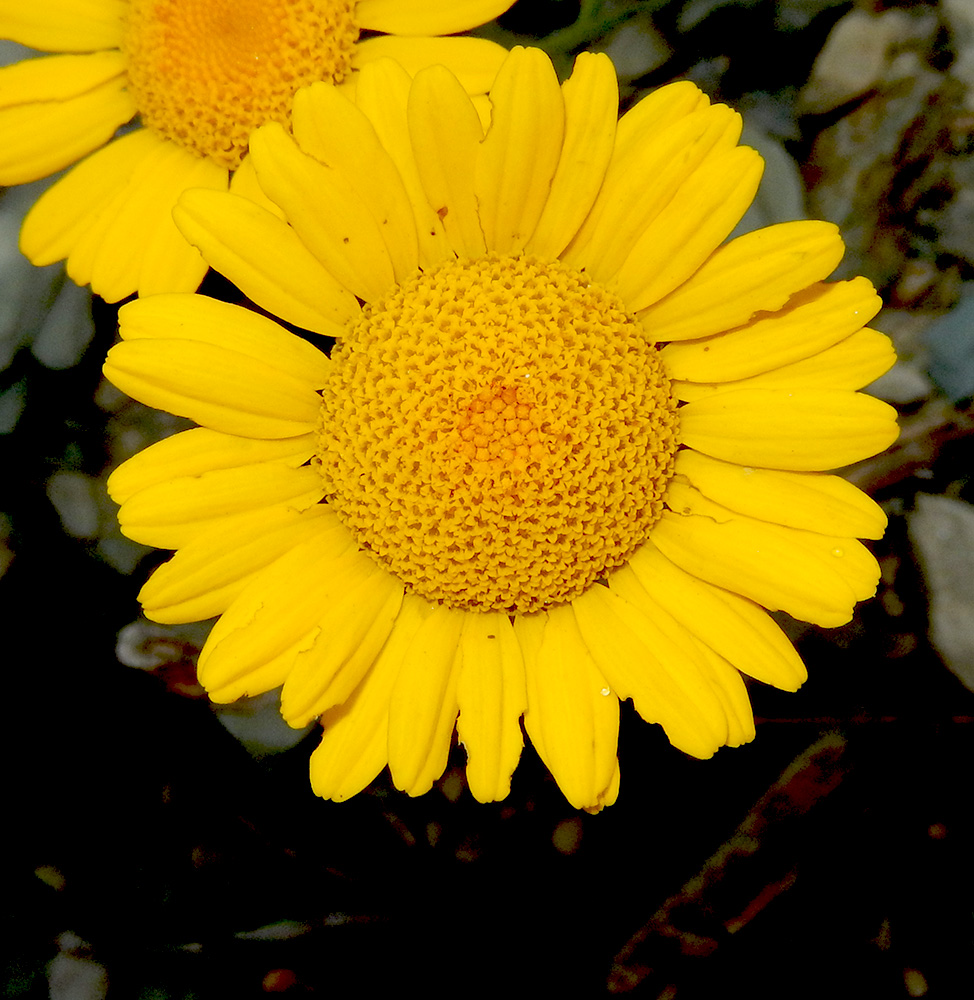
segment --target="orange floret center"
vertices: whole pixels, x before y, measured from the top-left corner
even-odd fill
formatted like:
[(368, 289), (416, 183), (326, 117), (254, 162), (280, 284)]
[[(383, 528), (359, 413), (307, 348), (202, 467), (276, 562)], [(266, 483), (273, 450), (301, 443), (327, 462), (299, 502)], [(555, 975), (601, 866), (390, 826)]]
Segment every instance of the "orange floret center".
[(353, 18), (353, 0), (130, 0), (123, 43), (129, 80), (143, 123), (179, 145), (234, 170), (246, 152), (251, 131), (267, 121), (287, 123), (293, 94), (302, 86), (320, 80), (339, 83), (347, 73), (359, 31)]
[(336, 347), (322, 396), (317, 462), (329, 501), (360, 545), (418, 595), (457, 609), (527, 613), (572, 599), (631, 555), (659, 518), (677, 447), (677, 409), (657, 351), (616, 297), (571, 268), (532, 257), (493, 256), (452, 262), (403, 282), (387, 298), (366, 308), (360, 321)]

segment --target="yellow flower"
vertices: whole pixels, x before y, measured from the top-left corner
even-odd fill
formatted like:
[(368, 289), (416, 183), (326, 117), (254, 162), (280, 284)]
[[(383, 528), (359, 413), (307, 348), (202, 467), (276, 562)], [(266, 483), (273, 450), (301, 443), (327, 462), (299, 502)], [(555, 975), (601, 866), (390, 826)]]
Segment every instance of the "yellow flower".
[(140, 598), (150, 619), (178, 622), (220, 615), (200, 658), (200, 680), (219, 703), (282, 686), (282, 712), (295, 727), (321, 717), (325, 735), (310, 764), (314, 790), (338, 801), (358, 792), (388, 764), (397, 788), (424, 793), (444, 768), (455, 724), (466, 751), (469, 788), (482, 802), (505, 797), (522, 747), (521, 723), (572, 805), (596, 810), (617, 797), (619, 700), (627, 698), (680, 749), (700, 758), (754, 737), (753, 719), (741, 673), (792, 691), (805, 679), (805, 668), (765, 607), (835, 627), (876, 590), (879, 566), (857, 537), (880, 538), (886, 517), (870, 499), (826, 470), (875, 454), (897, 436), (893, 409), (856, 391), (888, 368), (894, 357), (887, 337), (863, 327), (881, 304), (866, 279), (823, 284), (844, 250), (834, 225), (789, 222), (724, 242), (754, 195), (762, 165), (757, 153), (738, 144), (740, 117), (685, 82), (662, 87), (617, 121), (617, 82), (607, 57), (584, 54), (562, 87), (541, 51), (514, 49), (496, 77), (488, 133), (456, 77), (440, 66), (410, 76), (389, 60), (363, 69), (354, 104), (338, 89), (318, 83), (296, 95), (292, 138), (277, 124), (257, 129), (250, 145), (264, 204), (230, 194), (189, 191), (175, 211), (178, 223), (203, 254), (268, 311), (338, 340), (330, 356), (260, 314), (199, 296), (159, 296), (126, 305), (104, 372), (124, 392), (201, 423), (125, 462), (109, 482), (125, 533), (142, 542), (179, 551), (147, 581)]
[[(507, 9), (514, 0), (81, 0), (0, 0), (0, 36), (56, 55), (31, 59), (0, 69), (0, 185), (15, 185), (38, 179), (86, 158), (38, 200), (21, 230), (21, 250), (35, 265), (66, 259), (69, 276), (112, 302), (137, 292), (194, 291), (207, 269), (198, 252), (186, 244), (172, 223), (171, 210), (182, 191), (196, 186), (225, 191), (229, 176), (243, 164), (250, 131), (268, 121), (287, 123), (292, 96), (303, 85), (322, 80), (353, 90), (358, 69), (379, 58), (393, 57), (412, 70), (436, 63), (452, 68), (471, 94), (485, 94), (506, 52), (485, 39), (435, 37), (477, 26)], [(141, 126), (114, 140), (115, 131), (137, 116)], [(388, 33), (359, 40), (360, 31)]]

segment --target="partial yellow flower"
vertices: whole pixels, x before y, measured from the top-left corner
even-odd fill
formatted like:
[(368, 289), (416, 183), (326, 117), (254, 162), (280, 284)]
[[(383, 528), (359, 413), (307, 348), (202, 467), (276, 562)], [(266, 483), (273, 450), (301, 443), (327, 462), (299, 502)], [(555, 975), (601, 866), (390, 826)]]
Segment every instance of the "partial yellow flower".
[[(293, 93), (306, 84), (324, 80), (352, 91), (360, 68), (379, 58), (393, 57), (413, 71), (433, 63), (450, 66), (470, 94), (485, 94), (506, 52), (488, 40), (438, 37), (480, 25), (506, 10), (514, 0), (172, 0), (0, 0), (0, 36), (55, 55), (31, 59), (0, 69), (0, 185), (29, 183), (83, 160), (38, 200), (21, 230), (21, 250), (35, 264), (44, 265), (66, 258), (69, 276), (112, 302), (137, 292), (194, 291), (207, 266), (173, 226), (170, 211), (184, 189), (198, 187), (226, 190), (230, 176), (244, 163), (251, 130), (270, 121), (287, 125)], [(118, 129), (134, 119), (137, 126), (114, 140)]]
[(607, 57), (584, 54), (563, 87), (540, 50), (514, 49), (496, 77), (488, 131), (456, 76), (437, 66), (411, 76), (388, 60), (363, 68), (353, 101), (336, 87), (318, 83), (296, 95), (292, 137), (279, 125), (263, 126), (251, 138), (255, 201), (230, 193), (187, 192), (174, 213), (188, 240), (267, 311), (338, 341), (330, 355), (261, 315), (199, 296), (160, 296), (126, 305), (104, 372), (123, 391), (203, 425), (151, 447), (119, 468), (109, 482), (127, 535), (178, 552), (148, 580), (140, 596), (149, 618), (175, 623), (220, 615), (199, 660), (200, 680), (219, 703), (282, 686), (282, 714), (296, 727), (320, 717), (325, 733), (310, 765), (315, 792), (340, 801), (364, 788), (388, 763), (397, 788), (419, 795), (443, 772), (455, 727), (467, 753), (469, 788), (482, 802), (505, 797), (522, 747), (520, 722), (572, 805), (595, 810), (617, 798), (619, 701), (628, 698), (682, 750), (701, 759), (754, 737), (753, 719), (741, 673), (790, 691), (802, 684), (806, 669), (766, 608), (832, 627), (847, 621), (878, 584), (878, 564), (857, 538), (880, 538), (887, 520), (872, 500), (827, 470), (875, 454), (896, 439), (895, 411), (858, 391), (894, 361), (889, 339), (864, 327), (881, 303), (867, 280), (824, 283), (844, 252), (836, 227), (815, 221), (779, 225), (724, 242), (755, 194), (762, 161), (739, 144), (740, 117), (685, 82), (662, 87), (617, 121), (617, 80)]

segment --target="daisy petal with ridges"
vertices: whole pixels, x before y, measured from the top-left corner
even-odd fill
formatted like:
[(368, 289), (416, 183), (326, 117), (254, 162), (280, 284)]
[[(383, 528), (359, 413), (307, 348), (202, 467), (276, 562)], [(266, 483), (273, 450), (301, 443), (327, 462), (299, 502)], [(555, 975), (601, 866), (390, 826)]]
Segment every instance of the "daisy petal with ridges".
[[(105, 372), (126, 389), (203, 423), (186, 446), (170, 444), (112, 478), (123, 509), (140, 511), (140, 532), (187, 533), (171, 565), (145, 587), (146, 610), (171, 620), (194, 609), (221, 614), (201, 656), (200, 677), (213, 698), (225, 701), (283, 684), (282, 712), (295, 727), (320, 716), (325, 736), (310, 765), (314, 790), (339, 801), (357, 793), (387, 764), (398, 789), (421, 795), (444, 770), (455, 730), (467, 750), (469, 788), (483, 802), (505, 797), (521, 751), (520, 723), (571, 804), (596, 812), (619, 795), (619, 701), (628, 698), (683, 751), (702, 759), (755, 735), (743, 674), (791, 691), (804, 681), (806, 669), (767, 609), (780, 609), (828, 628), (846, 622), (879, 581), (878, 563), (857, 539), (880, 537), (886, 518), (872, 501), (827, 471), (884, 449), (897, 436), (893, 410), (855, 389), (892, 358), (887, 339), (863, 328), (877, 302), (867, 281), (825, 283), (843, 248), (834, 226), (788, 223), (724, 242), (752, 194), (760, 162), (737, 144), (738, 119), (685, 82), (660, 89), (616, 123), (614, 71), (605, 56), (584, 55), (561, 87), (540, 52), (514, 49), (489, 96), (487, 128), (459, 81), (442, 66), (415, 75), (381, 59), (362, 68), (354, 100), (319, 83), (299, 96), (294, 139), (272, 124), (254, 134), (253, 208), (232, 193), (189, 193), (175, 215), (189, 238), (262, 306), (290, 321), (310, 307), (274, 254), (301, 243), (295, 267), (310, 275), (308, 253), (331, 278), (323, 295), (337, 343), (329, 357), (260, 316), (193, 296), (163, 296), (125, 306)], [(273, 539), (246, 542), (253, 509), (221, 510), (222, 484), (251, 475), (279, 490), (297, 473), (318, 477), (320, 493), (266, 501)], [(659, 178), (637, 172), (674, 155), (678, 164)], [(174, 524), (158, 501), (166, 487), (180, 507)], [(232, 445), (234, 439), (281, 443), (280, 451)], [(217, 477), (193, 499), (188, 477)], [(250, 239), (261, 227), (278, 234), (265, 246)]]

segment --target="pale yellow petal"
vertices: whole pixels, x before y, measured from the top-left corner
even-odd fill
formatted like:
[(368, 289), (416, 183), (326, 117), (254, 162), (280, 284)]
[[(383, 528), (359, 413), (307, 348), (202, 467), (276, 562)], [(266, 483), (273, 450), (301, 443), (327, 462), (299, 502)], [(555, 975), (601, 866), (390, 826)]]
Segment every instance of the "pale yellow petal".
[[(681, 513), (665, 512), (652, 531), (652, 542), (673, 562), (695, 576), (750, 599), (772, 610), (784, 610), (793, 616), (828, 628), (850, 621), (855, 603), (873, 596), (880, 575), (877, 562), (861, 543), (853, 539), (827, 536), (759, 521), (730, 512), (706, 500), (688, 487), (679, 491), (674, 503)], [(677, 483), (672, 483), (670, 493), (676, 492)]]
[(637, 240), (616, 275), (609, 283), (632, 311), (638, 311), (658, 301), (688, 279), (726, 238), (743, 216), (756, 194), (764, 165), (760, 155), (748, 147), (739, 147), (709, 159), (691, 175)]
[(541, 217), (525, 248), (526, 252), (553, 260), (564, 250), (588, 214), (601, 187), (613, 150), (619, 101), (617, 77), (612, 63), (605, 55), (585, 52), (578, 55), (572, 75), (562, 86), (565, 114), (565, 132), (561, 155)]
[(43, 51), (83, 52), (118, 47), (122, 42), (125, 18), (129, 7), (127, 0), (45, 0), (35, 3), (27, 3), (22, 0), (1, 0), (0, 5), (0, 36)]
[[(380, 140), (394, 162), (405, 187), (413, 210), (419, 246), (419, 262), (422, 267), (430, 268), (454, 256), (445, 233), (442, 222), (429, 203), (421, 182), (409, 134), (407, 108), (412, 79), (402, 67), (386, 57), (368, 65), (357, 75), (356, 104), (370, 120)], [(383, 41), (380, 37), (369, 41)]]
[(445, 769), (458, 710), (457, 692), (460, 634), (467, 613), (438, 606), (420, 626), (404, 656), (393, 690), (389, 716), (389, 765), (395, 787), (413, 796), (424, 794)]
[(818, 283), (794, 295), (785, 308), (771, 314), (765, 314), (743, 327), (701, 340), (669, 344), (660, 352), (671, 378), (697, 382), (731, 382), (774, 370), (812, 356), (838, 343), (864, 326), (881, 309), (882, 303), (868, 279), (856, 278), (850, 281), (827, 284)]
[[(402, 37), (384, 35), (360, 40), (356, 45), (352, 58), (352, 68), (360, 70), (378, 60), (392, 59), (411, 77), (428, 66), (444, 65), (459, 81), (467, 93), (473, 96), (487, 93), (507, 55), (507, 49), (486, 39), (467, 36), (457, 37)], [(356, 103), (360, 103), (360, 92), (356, 91)], [(356, 83), (361, 86), (361, 76)]]
[(356, 794), (372, 781), (388, 763), (388, 724), (391, 695), (404, 657), (420, 627), (433, 610), (428, 602), (413, 595), (406, 595), (390, 636), (362, 681), (346, 702), (327, 711), (320, 717), (324, 731), (320, 745), (312, 755), (310, 765), (312, 789), (321, 797), (342, 801)]
[(169, 436), (146, 448), (119, 466), (110, 476), (107, 485), (109, 494), (116, 503), (122, 503), (141, 490), (172, 479), (195, 476), (218, 469), (235, 468), (276, 461), (295, 468), (305, 463), (315, 452), (315, 436), (311, 432), (292, 438), (261, 440), (219, 433), (205, 428), (195, 428)]
[(318, 472), (309, 466), (293, 468), (283, 463), (269, 462), (256, 465), (210, 471), (201, 475), (170, 480), (143, 489), (122, 504), (118, 514), (119, 525), (124, 535), (144, 544), (173, 549), (185, 546), (226, 518), (283, 504), (302, 511), (320, 501), (325, 491)]
[(790, 472), (758, 468), (720, 461), (690, 449), (684, 449), (677, 455), (675, 472), (683, 476), (704, 495), (730, 509), (761, 520), (831, 535), (879, 539), (887, 527), (887, 518), (881, 508), (864, 493), (840, 477), (812, 472)]
[(171, 560), (155, 570), (139, 593), (139, 600), (147, 617), (156, 622), (178, 623), (202, 620), (222, 614), (257, 574), (306, 538), (311, 521), (326, 517), (335, 518), (334, 512), (326, 504), (315, 504), (301, 511), (289, 505), (261, 508), (221, 520), (179, 549)]
[(355, 6), (355, 18), (359, 26), (364, 29), (400, 35), (444, 35), (468, 30), (493, 19), (508, 9), (514, 0), (358, 0)]
[(281, 712), (290, 725), (300, 729), (328, 709), (345, 701), (357, 687), (385, 644), (401, 607), (404, 594), (404, 584), (363, 552), (355, 548), (328, 569), (334, 585), (329, 597), (323, 604), (315, 632), (297, 653), (281, 694)]
[(352, 188), (343, 175), (302, 152), (280, 124), (272, 123), (259, 127), (250, 137), (250, 152), (261, 187), (284, 211), (289, 222), (303, 242), (340, 284), (366, 302), (381, 298), (394, 284), (393, 266), (380, 232), (366, 204)]
[(503, 799), (509, 794), (511, 778), (524, 744), (519, 721), (527, 706), (523, 659), (509, 617), (500, 611), (466, 615), (460, 638), (460, 670), (457, 693), (459, 707), (458, 736), (467, 753), (467, 781), (472, 794), (478, 801), (487, 802)]
[(198, 667), (199, 679), (214, 701), (225, 703), (280, 686), (289, 674), (298, 651), (309, 646), (316, 636), (322, 610), (341, 587), (342, 579), (332, 571), (348, 552), (355, 552), (355, 543), (345, 527), (332, 518), (321, 517), (309, 524), (306, 538), (254, 577), (215, 624), (200, 655)]
[(636, 709), (646, 721), (661, 724), (672, 744), (695, 757), (706, 759), (725, 743), (728, 731), (723, 709), (699, 661), (699, 655), (680, 626), (646, 595), (640, 608), (606, 586), (594, 585), (573, 601), (571, 605), (582, 636), (601, 672), (619, 699), (631, 698)]
[(0, 155), (0, 184), (11, 185), (32, 181), (48, 175), (71, 164), (108, 142), (119, 126), (131, 119), (137, 110), (130, 94), (126, 91), (122, 77), (115, 77), (90, 89), (78, 96), (59, 101), (23, 104), (0, 109), (0, 137), (2, 144)]
[(474, 193), (477, 200), (481, 225), (488, 250), (514, 255), (522, 250), (533, 232), (544, 208), (561, 154), (564, 135), (564, 101), (551, 61), (540, 49), (515, 47), (505, 62), (490, 92), (492, 120), (476, 162)]
[(341, 337), (360, 314), (360, 307), (356, 298), (327, 271), (286, 222), (264, 208), (242, 197), (202, 190), (185, 191), (173, 211), (173, 218), (185, 238), (201, 251), (206, 261), (230, 280), (261, 307), (295, 325), (327, 336)]
[(619, 714), (619, 701), (596, 666), (581, 634), (570, 606), (563, 605), (546, 612), (546, 623), (536, 657), (525, 657), (528, 706), (524, 719), (528, 733), (566, 798), (577, 809), (602, 805), (610, 788), (617, 779), (617, 749)]
[(474, 183), (477, 159), (483, 134), (479, 117), (471, 101), (456, 78), (444, 67), (431, 67), (417, 74), (410, 91), (407, 109), (409, 132), (418, 172), (427, 200), (442, 222), (450, 245), (458, 256), (476, 258), (485, 252), (486, 246), (479, 219)]
[(654, 342), (695, 339), (731, 329), (747, 322), (759, 312), (779, 310), (793, 294), (828, 276), (842, 259), (844, 247), (837, 227), (829, 222), (801, 221), (780, 224), (742, 235), (717, 249), (684, 284), (640, 313), (638, 317)]
[(866, 395), (842, 390), (770, 389), (752, 389), (717, 393), (688, 404), (679, 410), (681, 440), (688, 446), (715, 458), (747, 465), (795, 471), (820, 471), (842, 467), (881, 452), (897, 439), (896, 410), (887, 404)]
[[(628, 566), (646, 592), (686, 630), (749, 676), (787, 691), (795, 691), (808, 678), (805, 667), (790, 641), (762, 607), (730, 590), (718, 588), (686, 572), (662, 554), (650, 541), (646, 541), (631, 557)], [(609, 577), (610, 586), (615, 590), (627, 574), (621, 569)]]

